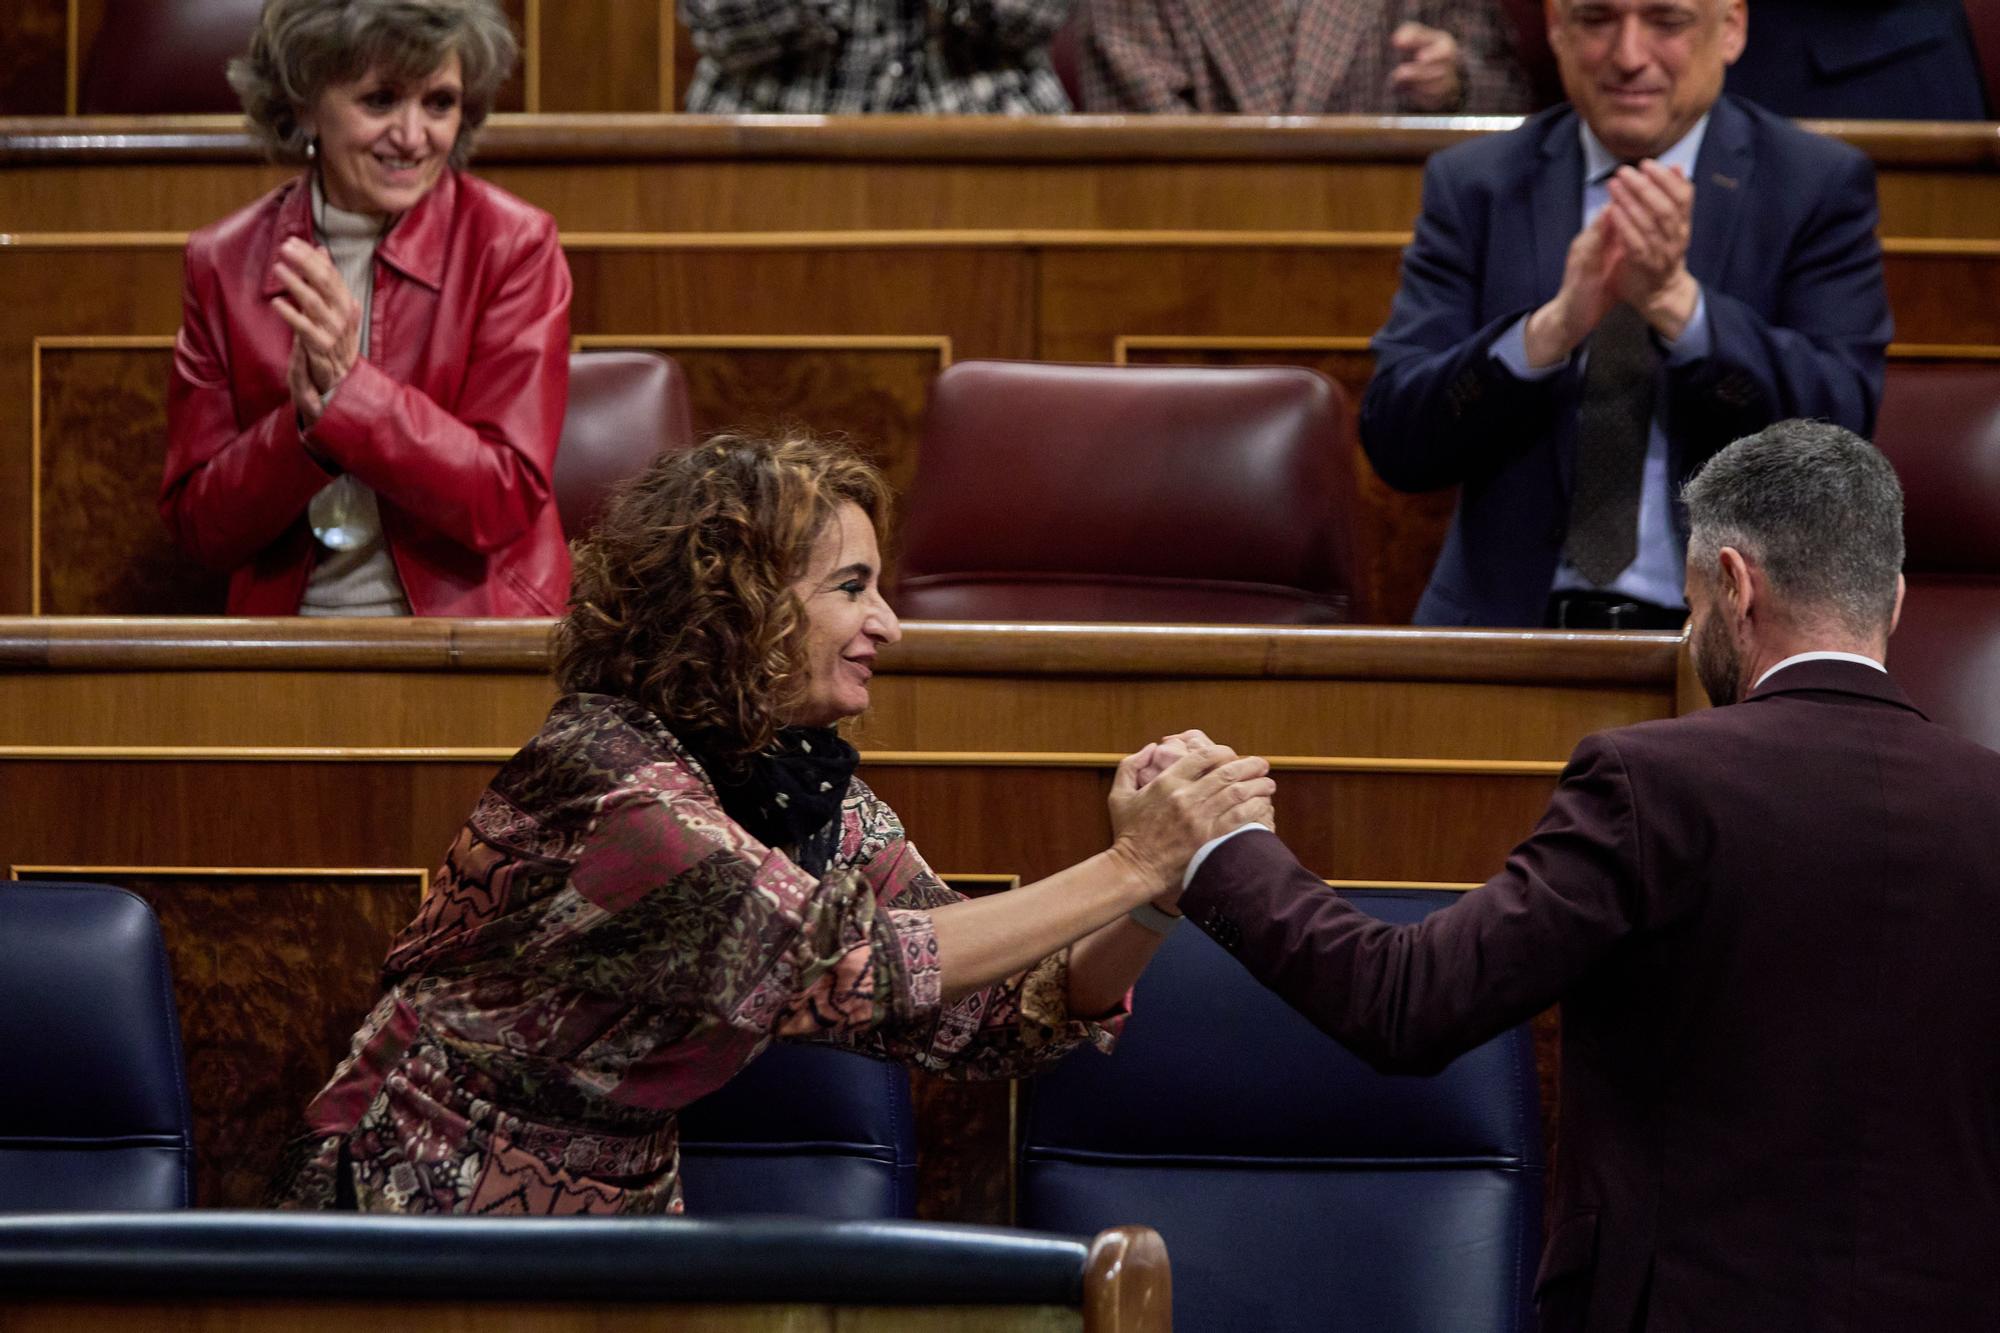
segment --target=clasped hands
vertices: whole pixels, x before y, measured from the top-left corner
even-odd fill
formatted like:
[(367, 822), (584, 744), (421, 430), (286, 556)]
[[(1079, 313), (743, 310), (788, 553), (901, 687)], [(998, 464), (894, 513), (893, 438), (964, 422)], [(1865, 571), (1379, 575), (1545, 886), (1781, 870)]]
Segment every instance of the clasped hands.
[(1276, 788), (1264, 758), (1239, 755), (1194, 729), (1153, 742), (1119, 763), (1110, 799), (1115, 851), (1125, 856), (1155, 890), (1150, 901), (1162, 910), (1173, 911), (1182, 889), (1182, 876), (1193, 853), (1210, 840), (1253, 821), (1275, 828), (1272, 801)]
[(361, 307), (347, 287), (327, 251), (295, 237), (282, 242), (272, 268), (286, 294), (273, 297), (272, 306), (293, 331), (294, 339), (287, 369), (287, 385), (303, 424), (309, 429), (321, 417), (328, 396), (359, 357)]
[(1609, 202), (1569, 245), (1561, 288), (1553, 298), (1530, 315), (1523, 335), (1528, 364), (1540, 368), (1561, 362), (1583, 343), (1613, 306), (1622, 302), (1636, 309), (1660, 338), (1671, 342), (1682, 334), (1697, 308), (1700, 287), (1685, 265), (1696, 189), (1679, 171), (1650, 159), (1618, 168), (1608, 181)]

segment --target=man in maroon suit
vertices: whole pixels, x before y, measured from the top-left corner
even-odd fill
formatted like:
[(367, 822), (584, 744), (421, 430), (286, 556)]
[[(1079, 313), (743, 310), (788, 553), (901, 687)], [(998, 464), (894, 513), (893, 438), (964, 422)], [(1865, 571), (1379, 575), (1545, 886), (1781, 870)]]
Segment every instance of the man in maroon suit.
[(1902, 597), (1901, 493), (1890, 467), (1865, 441), (1827, 422), (1779, 423), (1718, 453), (1686, 488), (1692, 650), (1715, 710), (1595, 734), (1579, 744), (1541, 821), (1491, 881), (1415, 927), (1365, 917), (1301, 866), (1271, 831), (1246, 831), (1204, 849), (1180, 906), (1263, 982), (1381, 1070), (1423, 1073), (1560, 1000), (1563, 1018), (1561, 1128), (1551, 1229), (1536, 1286), (1543, 1330), (1990, 1330), (2000, 1323), (2000, 756), (1928, 723), (1881, 667)]

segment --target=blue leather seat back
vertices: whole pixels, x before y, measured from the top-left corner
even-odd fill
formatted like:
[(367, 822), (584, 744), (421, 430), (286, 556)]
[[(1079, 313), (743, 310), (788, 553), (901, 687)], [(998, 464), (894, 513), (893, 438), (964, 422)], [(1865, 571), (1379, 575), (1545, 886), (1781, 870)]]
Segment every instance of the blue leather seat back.
[[(1173, 1266), (1177, 1328), (1321, 1328), (1530, 1330), (1544, 1169), (1531, 1036), (1525, 1027), (1502, 1035), (1429, 1078), (1379, 1075), (1257, 983), (1228, 953), (1191, 926), (1170, 936), (1138, 985), (1132, 1020), (1110, 1060), (1083, 1052), (1035, 1082), (1023, 1138), (1020, 1222), (1033, 1228), (1086, 1233), (1113, 1224), (1147, 1224), (1163, 1234)], [(1447, 891), (1356, 891), (1346, 896), (1372, 915), (1411, 922), (1454, 899)]]
[(0, 1211), (72, 1211), (179, 1208), (192, 1205), (192, 1128), (171, 978), (156, 918), (147, 903), (125, 890), (97, 884), (0, 882)]
[(690, 1216), (791, 1215), (837, 1220), (914, 1218), (916, 1173), (914, 1113), (905, 1069), (829, 1046), (775, 1043), (722, 1088), (685, 1109), (680, 1120), (683, 1186)]

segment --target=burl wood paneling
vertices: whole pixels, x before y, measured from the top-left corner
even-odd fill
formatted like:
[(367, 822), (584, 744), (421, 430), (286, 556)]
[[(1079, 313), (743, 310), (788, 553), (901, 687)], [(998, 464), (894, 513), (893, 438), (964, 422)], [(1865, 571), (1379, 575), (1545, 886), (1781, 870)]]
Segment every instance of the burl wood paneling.
[(583, 112), (656, 112), (673, 109), (662, 105), (662, 25), (668, 5), (665, 0), (544, 0), (540, 7), (539, 108), (544, 113)]
[(670, 339), (649, 343), (678, 362), (685, 373), (696, 437), (724, 430), (770, 431), (797, 424), (818, 433), (839, 433), (886, 473), (895, 492), (906, 493), (914, 473), (923, 414), (930, 383), (945, 363), (943, 347), (842, 347), (830, 339), (820, 346), (805, 338), (796, 346), (764, 347), (683, 346)]
[[(1410, 621), (1443, 541), (1456, 500), (1456, 487), (1415, 495), (1394, 490), (1381, 480), (1359, 446), (1357, 432), (1352, 455), (1354, 546), (1357, 562), (1356, 623), (1401, 624)], [(1340, 383), (1347, 396), (1350, 413), (1357, 420), (1363, 395), (1373, 371), (1373, 355), (1364, 349), (1271, 347), (1128, 346), (1125, 359), (1129, 364), (1296, 365), (1318, 370)]]
[(203, 568), (178, 550), (159, 518), (157, 499), (166, 434), (166, 397), (171, 347), (87, 348), (57, 346), (41, 349), (39, 417), (40, 609), (43, 614), (220, 614), (226, 599), (226, 579)]
[(11, 0), (0, 8), (0, 116), (62, 115), (65, 111), (67, 22), (67, 0)]
[[(0, 533), (0, 611), (25, 614), (31, 605), (33, 464), (34, 344), (37, 338), (68, 335), (149, 334), (171, 337), (180, 320), (180, 248), (134, 248), (114, 246), (46, 252), (0, 247), (0, 385)], [(165, 441), (162, 434), (139, 473), (156, 485)]]
[(33, 872), (34, 876), (115, 883), (145, 898), (158, 914), (173, 976), (195, 1125), (197, 1203), (205, 1207), (238, 1208), (261, 1206), (281, 1145), (296, 1132), (305, 1103), (324, 1084), (377, 993), (377, 975), (391, 938), (413, 915), (423, 890), (421, 873), (352, 875), (102, 871)]

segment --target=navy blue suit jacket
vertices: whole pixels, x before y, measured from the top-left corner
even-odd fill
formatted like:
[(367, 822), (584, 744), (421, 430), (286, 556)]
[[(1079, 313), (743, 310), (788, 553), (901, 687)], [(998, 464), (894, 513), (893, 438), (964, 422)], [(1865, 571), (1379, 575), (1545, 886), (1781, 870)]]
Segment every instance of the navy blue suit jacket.
[(1855, 0), (1831, 4), (1824, 0), (1757, 0), (1748, 7), (1748, 41), (1744, 53), (1728, 73), (1726, 88), (1783, 115), (1822, 118), (1980, 120), (1987, 118), (1989, 101), (1963, 0)]
[[(1416, 616), (1418, 624), (1539, 626), (1566, 532), (1581, 376), (1576, 363), (1543, 381), (1520, 382), (1489, 355), (1501, 333), (1555, 294), (1581, 217), (1583, 160), (1576, 115), (1564, 105), (1539, 114), (1514, 130), (1435, 153), (1425, 171), (1422, 211), (1388, 322), (1373, 340), (1377, 369), (1364, 398), (1360, 426), (1364, 448), (1384, 481), (1407, 492), (1462, 486), (1454, 522)], [(1858, 151), (1725, 95), (1715, 104), (1695, 169), (1696, 204), (1687, 266), (1703, 288), (1713, 346), (1708, 358), (1664, 371), (1661, 396), (1675, 488), (1718, 449), (1779, 419), (1827, 418), (1865, 435), (1872, 429), (1891, 324), (1883, 281), (1872, 164)]]

